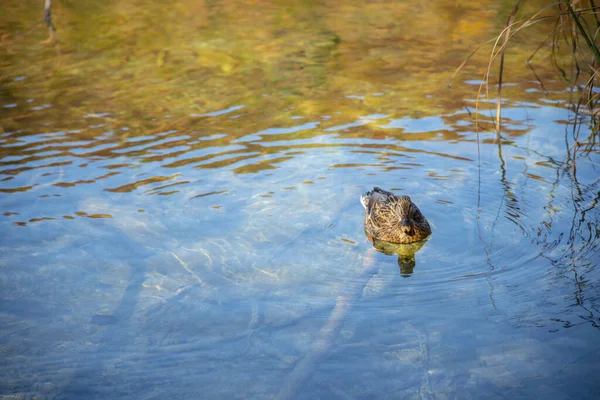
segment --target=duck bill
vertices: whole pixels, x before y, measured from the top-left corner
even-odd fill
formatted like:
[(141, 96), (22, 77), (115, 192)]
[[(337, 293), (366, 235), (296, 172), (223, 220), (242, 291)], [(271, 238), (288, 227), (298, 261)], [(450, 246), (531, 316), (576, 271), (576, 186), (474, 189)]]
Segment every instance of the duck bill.
[(410, 235), (412, 232), (413, 228), (412, 223), (408, 220), (406, 219), (402, 219), (401, 224), (401, 228), (404, 233), (408, 235)]

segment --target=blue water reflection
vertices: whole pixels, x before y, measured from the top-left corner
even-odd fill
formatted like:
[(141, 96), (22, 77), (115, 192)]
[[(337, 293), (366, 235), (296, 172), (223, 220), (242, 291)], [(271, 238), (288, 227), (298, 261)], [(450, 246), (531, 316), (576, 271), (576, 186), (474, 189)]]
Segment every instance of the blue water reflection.
[[(68, 143), (70, 156), (58, 157), (39, 144), (56, 137), (28, 137), (26, 143), (37, 143), (30, 156), (44, 158), (38, 162), (11, 156), (3, 159), (4, 169), (21, 168), (13, 179), (3, 182), (3, 311), (6, 390), (10, 392), (34, 379), (56, 398), (95, 397), (118, 398), (190, 395), (201, 388), (204, 397), (274, 397), (285, 382), (298, 398), (343, 397), (359, 390), (367, 397), (402, 392), (404, 397), (477, 397), (487, 392), (502, 396), (562, 398), (577, 392), (585, 398), (594, 385), (599, 344), (597, 329), (598, 273), (597, 184), (595, 159), (578, 164), (576, 185), (564, 165), (564, 136), (546, 115), (558, 116), (566, 111), (541, 106), (528, 110), (530, 130), (523, 136), (510, 137), (501, 145), (485, 142), (489, 134), (483, 134), (479, 155), (473, 134), (465, 133), (462, 141), (401, 140), (393, 136), (368, 139), (342, 134), (327, 134), (313, 123), (313, 137), (285, 139), (301, 130), (295, 128), (272, 130), (274, 141), (265, 141), (265, 132), (248, 135), (243, 142), (225, 146), (178, 132), (139, 140), (106, 147), (116, 158), (99, 159), (81, 167), (79, 151), (98, 150), (91, 142)], [(361, 192), (375, 184), (410, 194), (431, 222), (434, 234), (415, 255), (414, 271), (402, 278), (397, 257), (371, 251), (362, 231)], [(326, 345), (327, 354), (315, 360), (298, 387), (287, 381), (314, 347), (314, 340), (348, 290), (358, 290), (344, 309), (337, 333)], [(165, 146), (164, 159), (146, 162), (149, 150)], [(414, 118), (411, 130), (428, 132), (432, 125)], [(375, 265), (370, 274), (360, 274), (369, 256)], [(267, 166), (253, 171), (239, 170), (254, 165)], [(576, 391), (567, 381), (574, 379), (581, 383)], [(383, 117), (386, 130), (396, 129)]]

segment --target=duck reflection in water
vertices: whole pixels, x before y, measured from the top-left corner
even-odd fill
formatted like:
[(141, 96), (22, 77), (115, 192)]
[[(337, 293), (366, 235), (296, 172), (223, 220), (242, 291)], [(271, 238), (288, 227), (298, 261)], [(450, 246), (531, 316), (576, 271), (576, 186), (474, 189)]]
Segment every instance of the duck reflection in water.
[(427, 239), (415, 243), (403, 244), (391, 243), (374, 239), (366, 232), (367, 237), (372, 243), (374, 248), (378, 251), (387, 255), (398, 255), (398, 263), (401, 275), (403, 278), (407, 278), (411, 276), (416, 265), (416, 260), (415, 255), (424, 245), (427, 241)]
[(427, 220), (416, 205), (412, 202), (409, 196), (397, 196), (391, 192), (386, 191), (375, 186), (372, 190), (361, 195), (361, 203), (365, 210), (364, 228), (367, 236), (377, 250), (389, 255), (398, 254), (398, 262), (403, 278), (411, 275), (416, 264), (415, 257), (416, 252), (422, 247), (431, 233), (431, 229)]

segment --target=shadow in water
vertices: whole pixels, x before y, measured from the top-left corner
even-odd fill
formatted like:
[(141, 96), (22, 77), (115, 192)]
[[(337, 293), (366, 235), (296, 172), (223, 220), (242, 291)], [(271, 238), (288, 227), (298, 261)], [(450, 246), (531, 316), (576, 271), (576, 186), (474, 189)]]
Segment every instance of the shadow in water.
[[(138, 304), (140, 296), (140, 291), (145, 280), (147, 264), (145, 260), (154, 254), (135, 240), (117, 231), (113, 231), (114, 236), (121, 238), (116, 245), (133, 256), (133, 260), (129, 263), (130, 269), (128, 281), (121, 300), (111, 316), (91, 315), (91, 323), (97, 325), (107, 325), (104, 334), (96, 341), (90, 338), (92, 344), (89, 350), (81, 353), (78, 360), (75, 373), (68, 385), (57, 395), (55, 399), (90, 398), (103, 398), (108, 395), (118, 397), (124, 394), (129, 395), (127, 387), (116, 389), (104, 372), (107, 366), (114, 365), (120, 366), (127, 364), (120, 358), (124, 353), (124, 349), (133, 342), (135, 333), (131, 326)], [(117, 251), (113, 246), (112, 250)]]

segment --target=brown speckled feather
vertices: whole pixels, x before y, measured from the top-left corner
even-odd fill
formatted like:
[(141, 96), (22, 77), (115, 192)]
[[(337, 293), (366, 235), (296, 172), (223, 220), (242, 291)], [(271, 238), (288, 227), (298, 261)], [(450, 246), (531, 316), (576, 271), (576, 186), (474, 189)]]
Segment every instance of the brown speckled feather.
[(431, 229), (428, 222), (419, 209), (411, 200), (409, 196), (397, 196), (390, 192), (375, 187), (372, 191), (364, 193), (361, 197), (361, 202), (365, 209), (365, 230), (372, 238), (386, 242), (397, 243), (411, 243), (421, 241), (431, 234)]

